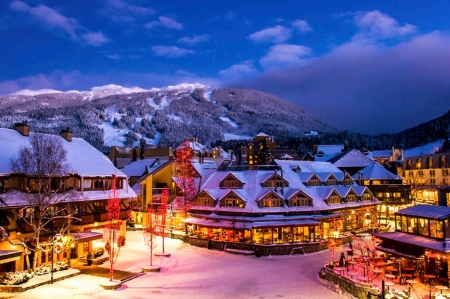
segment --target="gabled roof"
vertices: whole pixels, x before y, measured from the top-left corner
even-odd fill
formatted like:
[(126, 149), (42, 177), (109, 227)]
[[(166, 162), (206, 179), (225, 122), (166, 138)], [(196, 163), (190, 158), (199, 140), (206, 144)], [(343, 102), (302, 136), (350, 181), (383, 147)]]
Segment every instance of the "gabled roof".
[[(152, 168), (157, 160), (155, 159), (145, 159), (141, 160), (139, 159), (124, 167), (122, 170), (127, 176), (129, 178), (132, 176), (140, 176), (144, 175), (148, 167)], [(160, 163), (156, 165), (161, 165), (161, 163)]]
[(282, 197), (276, 192), (272, 190), (262, 190), (261, 194), (258, 195), (255, 200), (258, 202), (260, 200), (265, 198), (271, 194), (280, 199), (280, 200), (284, 200), (284, 198)]
[(337, 167), (365, 167), (374, 161), (363, 154), (359, 151), (352, 149), (353, 150), (348, 150), (328, 160), (328, 162), (332, 163)]
[[(102, 153), (83, 139), (74, 137), (71, 142), (58, 135), (52, 135), (61, 140), (65, 150), (67, 151), (67, 160), (71, 167), (72, 172), (74, 172), (82, 176), (110, 176), (115, 173), (118, 176), (125, 177), (124, 173), (116, 168), (112, 162)], [(0, 141), (1, 145), (0, 156), (0, 174), (9, 174), (11, 171), (10, 162), (11, 158), (16, 157), (18, 152), (21, 147), (29, 145), (29, 137), (24, 136), (14, 129), (8, 129), (0, 128)], [(30, 137), (38, 133), (30, 132)]]
[(431, 219), (440, 220), (450, 218), (450, 207), (440, 206), (436, 206), (420, 204), (421, 205), (416, 205), (409, 208), (403, 209), (395, 213), (397, 215), (407, 216), (420, 217)]
[(247, 199), (240, 194), (239, 190), (238, 190), (232, 189), (234, 190), (226, 190), (229, 192), (227, 192), (220, 198), (219, 199), (219, 200), (223, 200), (222, 199), (227, 197), (231, 194), (233, 194), (237, 196), (239, 198), (245, 202), (247, 202)]
[[(399, 180), (403, 179), (399, 176), (394, 174), (375, 161), (371, 161), (373, 162), (361, 170), (363, 178), (363, 179), (368, 180), (366, 179), (375, 180)], [(352, 176), (354, 180), (358, 180), (358, 173), (357, 173)]]

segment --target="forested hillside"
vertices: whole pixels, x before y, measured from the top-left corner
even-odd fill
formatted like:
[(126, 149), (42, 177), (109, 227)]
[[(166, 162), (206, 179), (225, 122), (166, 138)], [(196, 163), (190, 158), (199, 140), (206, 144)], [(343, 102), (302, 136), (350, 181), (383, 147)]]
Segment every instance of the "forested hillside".
[[(94, 88), (85, 92), (71, 92), (30, 95), (13, 95), (0, 97), (0, 127), (12, 127), (14, 123), (27, 121), (32, 130), (56, 134), (63, 129), (70, 128), (76, 137), (84, 138), (98, 149), (105, 151), (112, 145), (136, 146), (142, 138), (148, 145), (161, 146), (178, 146), (186, 138), (196, 137), (203, 144), (221, 145), (230, 149), (239, 144), (238, 140), (224, 142), (224, 136), (253, 136), (261, 132), (274, 136), (279, 145), (286, 145), (302, 154), (310, 150), (314, 144), (347, 144), (349, 148), (387, 149), (393, 146), (400, 148), (411, 148), (435, 140), (448, 138), (450, 130), (450, 111), (441, 117), (396, 134), (381, 134), (376, 136), (362, 135), (357, 133), (337, 130), (313, 114), (296, 105), (269, 94), (253, 90), (229, 88), (209, 90), (201, 85), (185, 84), (168, 88), (145, 90), (138, 88), (127, 89), (114, 85)], [(314, 136), (305, 136), (309, 131), (315, 131), (320, 133)]]

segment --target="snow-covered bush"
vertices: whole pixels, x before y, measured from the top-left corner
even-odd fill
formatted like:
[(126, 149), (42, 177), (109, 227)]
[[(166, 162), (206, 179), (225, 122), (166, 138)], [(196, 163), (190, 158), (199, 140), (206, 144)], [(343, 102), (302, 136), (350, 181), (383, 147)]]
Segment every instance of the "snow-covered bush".
[(22, 271), (19, 271), (15, 272), (8, 272), (4, 274), (4, 275), (0, 277), (0, 284), (5, 285), (18, 285), (26, 282), (34, 276), (33, 272)]

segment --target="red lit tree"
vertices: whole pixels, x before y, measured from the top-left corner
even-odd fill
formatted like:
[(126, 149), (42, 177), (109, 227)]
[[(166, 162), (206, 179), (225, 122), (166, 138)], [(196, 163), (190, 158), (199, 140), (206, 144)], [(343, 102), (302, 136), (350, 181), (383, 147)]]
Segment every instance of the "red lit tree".
[(116, 188), (117, 178), (115, 175), (113, 178), (113, 184), (111, 194), (108, 199), (108, 223), (104, 230), (103, 236), (103, 240), (105, 243), (105, 249), (109, 256), (110, 270), (110, 281), (113, 281), (114, 265), (119, 255), (120, 249), (123, 244), (124, 240), (123, 236), (120, 235), (120, 227), (121, 223), (119, 219), (120, 213), (120, 204), (121, 200), (117, 196), (117, 190)]
[(167, 206), (168, 200), (168, 191), (166, 187), (165, 186), (162, 192), (160, 203), (161, 202), (157, 210), (157, 214), (158, 232), (159, 233), (161, 237), (162, 247), (162, 252), (164, 255), (165, 251), (164, 245), (165, 235), (165, 231), (167, 216), (167, 212), (168, 204)]
[[(177, 202), (179, 207), (182, 211), (185, 219), (187, 218), (187, 213), (194, 203), (194, 198), (196, 191), (194, 182), (194, 178), (195, 170), (191, 163), (192, 153), (192, 149), (190, 148), (189, 141), (185, 140), (185, 141), (179, 148), (176, 152), (176, 170), (178, 181), (179, 193), (181, 196), (177, 198)], [(185, 226), (186, 231), (188, 226)]]

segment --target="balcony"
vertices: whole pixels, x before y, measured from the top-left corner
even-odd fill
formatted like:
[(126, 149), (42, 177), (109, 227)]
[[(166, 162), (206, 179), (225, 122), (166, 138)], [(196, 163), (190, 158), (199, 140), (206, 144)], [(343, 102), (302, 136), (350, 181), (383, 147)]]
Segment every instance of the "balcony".
[(99, 222), (104, 222), (108, 220), (108, 213), (106, 212), (102, 213), (98, 213), (94, 214), (94, 221)]
[(29, 233), (34, 231), (32, 226), (25, 222), (25, 221), (18, 220), (16, 221), (18, 230), (22, 233)]
[[(152, 193), (153, 197), (157, 197), (161, 196), (163, 191), (166, 188), (152, 188)], [(166, 189), (168, 193), (168, 197), (169, 196), (173, 195), (171, 194), (171, 190), (167, 188)]]
[(83, 225), (90, 224), (94, 222), (94, 214), (86, 214), (84, 215), (78, 215), (75, 217), (79, 220), (75, 220), (74, 223), (77, 225)]

